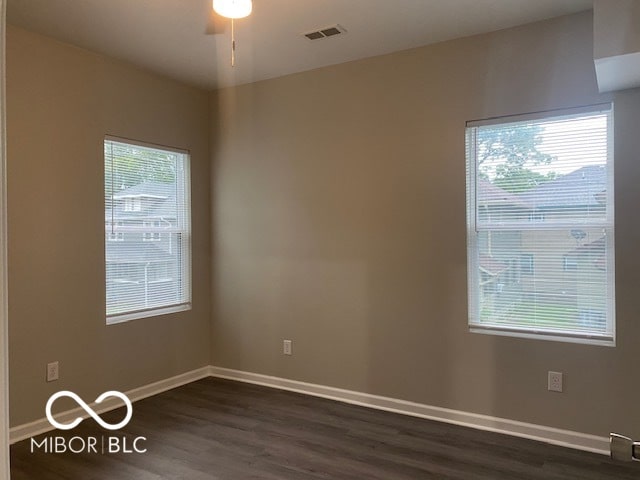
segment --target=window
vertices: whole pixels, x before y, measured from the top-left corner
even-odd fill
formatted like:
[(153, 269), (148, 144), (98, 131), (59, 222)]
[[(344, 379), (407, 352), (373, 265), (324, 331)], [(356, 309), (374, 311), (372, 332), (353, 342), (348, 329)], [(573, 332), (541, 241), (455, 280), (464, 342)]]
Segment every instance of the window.
[(143, 237), (143, 241), (160, 241), (161, 239), (160, 229), (161, 229), (161, 221), (144, 221), (143, 224), (144, 230)]
[(184, 310), (191, 309), (191, 250), (189, 176), (189, 156), (183, 151), (135, 143), (107, 136), (104, 142), (105, 168), (105, 241), (106, 273), (106, 312), (108, 324)]
[(521, 263), (521, 274), (532, 275), (534, 272), (534, 255), (529, 253), (523, 253), (520, 255)]
[(529, 213), (529, 221), (534, 222), (540, 222), (544, 221), (544, 213), (542, 212), (534, 212), (536, 211)]
[(466, 123), (469, 326), (472, 331), (478, 332), (613, 345), (615, 340), (614, 279), (614, 239), (613, 122), (611, 104), (560, 112), (537, 114)]
[(128, 198), (124, 198), (124, 210), (130, 212), (136, 211), (140, 211), (141, 209), (141, 200), (138, 196), (137, 198), (130, 197)]
[(565, 254), (563, 257), (563, 267), (564, 271), (577, 271), (578, 267), (577, 260), (577, 255), (575, 254)]
[(107, 232), (108, 241), (124, 241), (124, 235), (122, 231), (123, 222), (115, 222), (115, 223)]

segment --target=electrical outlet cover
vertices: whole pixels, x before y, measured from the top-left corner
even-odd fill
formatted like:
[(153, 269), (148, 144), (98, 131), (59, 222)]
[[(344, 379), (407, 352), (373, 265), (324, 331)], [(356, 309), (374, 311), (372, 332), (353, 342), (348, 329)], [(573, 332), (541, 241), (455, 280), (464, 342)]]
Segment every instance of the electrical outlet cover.
[(50, 382), (55, 381), (59, 379), (59, 363), (58, 361), (47, 364), (47, 382)]
[(563, 376), (562, 372), (558, 372), (548, 371), (548, 391), (561, 392), (563, 391)]

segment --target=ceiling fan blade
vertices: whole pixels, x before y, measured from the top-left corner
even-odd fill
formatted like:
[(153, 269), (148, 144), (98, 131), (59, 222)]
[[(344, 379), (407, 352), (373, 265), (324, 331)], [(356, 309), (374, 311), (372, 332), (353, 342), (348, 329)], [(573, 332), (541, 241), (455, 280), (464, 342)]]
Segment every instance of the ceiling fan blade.
[(230, 25), (230, 20), (217, 14), (211, 9), (210, 13), (205, 31), (205, 34), (210, 35), (222, 34), (226, 32)]

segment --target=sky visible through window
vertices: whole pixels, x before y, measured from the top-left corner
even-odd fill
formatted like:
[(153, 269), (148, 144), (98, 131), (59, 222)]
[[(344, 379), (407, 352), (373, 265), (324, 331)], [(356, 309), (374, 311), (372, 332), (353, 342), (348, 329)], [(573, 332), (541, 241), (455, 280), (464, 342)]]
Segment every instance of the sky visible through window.
[[(554, 173), (558, 176), (565, 175), (588, 165), (605, 165), (607, 160), (607, 141), (605, 133), (608, 119), (606, 114), (593, 114), (593, 115), (548, 121), (535, 122), (542, 128), (538, 134), (540, 142), (537, 146), (537, 150), (552, 157), (551, 163), (525, 162), (522, 166), (532, 171), (544, 175)], [(496, 167), (504, 164), (504, 160), (493, 159), (488, 161), (481, 167), (491, 181), (495, 177)], [(594, 135), (602, 138), (594, 139)], [(565, 140), (571, 138), (570, 143)], [(513, 127), (519, 124), (514, 122)]]

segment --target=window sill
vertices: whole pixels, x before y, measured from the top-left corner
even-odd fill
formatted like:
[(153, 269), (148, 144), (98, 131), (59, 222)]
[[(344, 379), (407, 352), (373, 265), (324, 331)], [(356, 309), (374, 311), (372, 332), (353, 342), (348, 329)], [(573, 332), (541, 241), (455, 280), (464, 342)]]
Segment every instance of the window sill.
[(510, 328), (472, 324), (468, 326), (470, 332), (488, 335), (506, 336), (510, 337), (562, 342), (612, 347), (616, 347), (615, 338), (609, 334), (595, 335), (593, 334), (589, 335), (552, 331)]
[(191, 310), (192, 306), (190, 302), (188, 303), (151, 309), (112, 315), (106, 316), (106, 325), (112, 325), (139, 319), (158, 316)]

